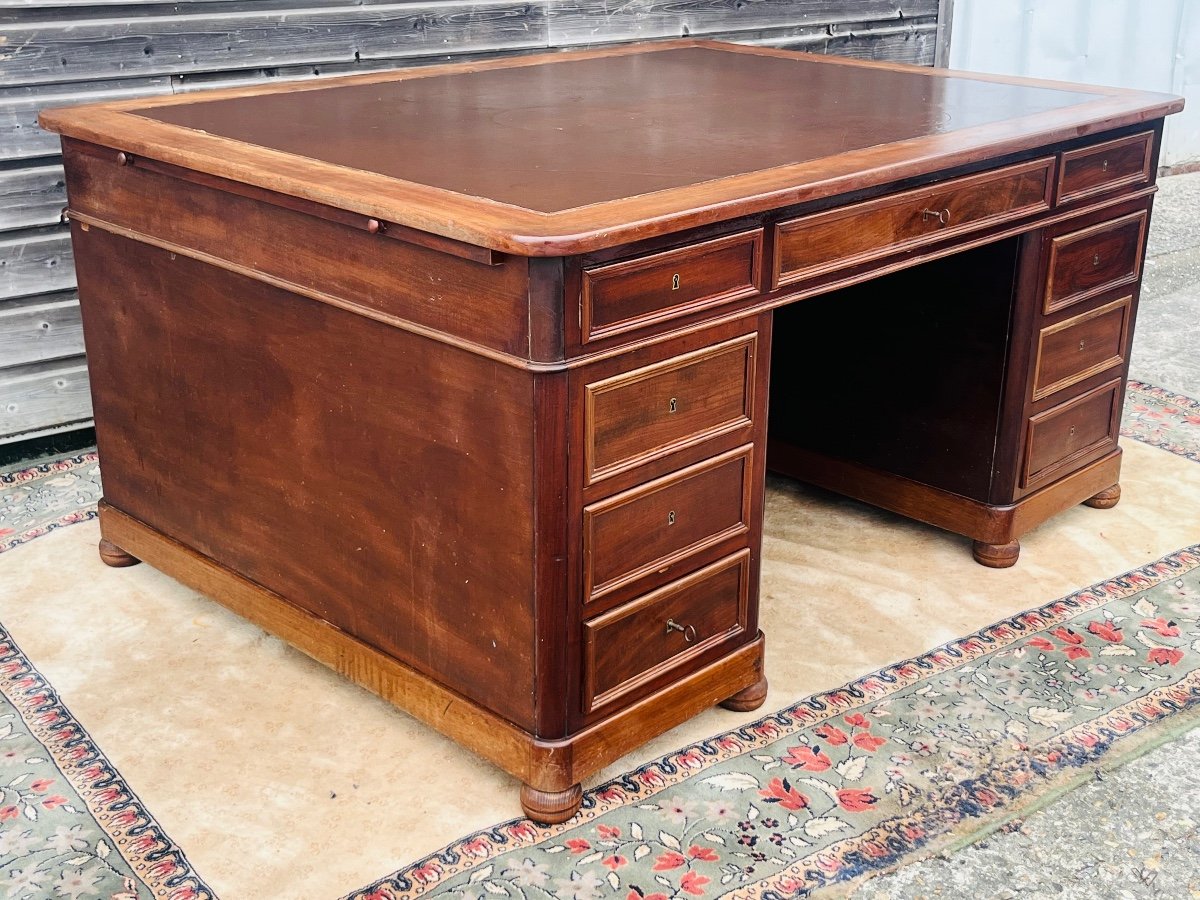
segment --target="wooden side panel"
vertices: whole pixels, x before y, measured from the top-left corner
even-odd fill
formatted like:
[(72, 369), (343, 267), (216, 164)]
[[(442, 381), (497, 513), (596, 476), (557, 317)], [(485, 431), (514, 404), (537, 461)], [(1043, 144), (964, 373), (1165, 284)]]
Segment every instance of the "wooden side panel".
[(295, 284), (300, 289), (314, 290), (517, 356), (528, 356), (528, 261), (512, 257), (498, 266), (488, 266), (368, 232), (365, 216), (358, 228), (149, 171), (137, 166), (119, 166), (113, 153), (66, 142), (71, 210)]
[(75, 223), (74, 234), (82, 277), (82, 300), (108, 503), (365, 641), (532, 732), (534, 713), (534, 444), (532, 375), (194, 260)]

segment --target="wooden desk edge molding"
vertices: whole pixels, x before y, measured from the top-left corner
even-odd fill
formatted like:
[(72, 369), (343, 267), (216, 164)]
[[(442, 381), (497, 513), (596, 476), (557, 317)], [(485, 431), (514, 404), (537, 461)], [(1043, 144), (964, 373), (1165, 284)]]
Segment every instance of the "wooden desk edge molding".
[[(100, 556), (111, 567), (147, 562), (218, 601), (493, 762), (522, 782), (521, 805), (538, 822), (563, 822), (580, 807), (583, 779), (711, 705), (752, 711), (767, 698), (757, 603), (767, 467), (968, 536), (982, 565), (1013, 565), (1020, 535), (1075, 503), (1109, 507), (1120, 497), (1116, 422), (1128, 363), (1164, 116), (1183, 106), (1166, 95), (825, 58), (688, 39), (48, 110), (39, 121), (61, 134), (104, 486)], [(837, 392), (878, 399), (869, 422), (835, 427)]]

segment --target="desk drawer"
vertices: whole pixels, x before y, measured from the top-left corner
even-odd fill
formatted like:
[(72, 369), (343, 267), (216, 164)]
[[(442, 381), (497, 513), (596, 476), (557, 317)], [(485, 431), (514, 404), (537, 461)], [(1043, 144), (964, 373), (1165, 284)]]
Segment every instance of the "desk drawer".
[(1029, 488), (1067, 473), (1116, 446), (1120, 412), (1119, 403), (1121, 379), (1114, 380), (1030, 418), (1027, 431), (1025, 461), (1022, 470), (1022, 488)]
[(962, 178), (777, 224), (775, 286), (779, 287), (849, 265), (860, 263), (1049, 209), (1054, 159), (1047, 158)]
[(583, 274), (581, 304), (582, 340), (585, 344), (659, 321), (695, 312), (760, 293), (762, 229), (749, 232), (728, 236), (644, 257), (585, 270)]
[(1118, 189), (1149, 183), (1151, 176), (1153, 132), (1139, 134), (1063, 153), (1057, 203), (1066, 203)]
[(661, 572), (718, 543), (749, 534), (752, 465), (749, 445), (632, 489), (585, 508), (583, 519), (585, 598), (592, 601), (651, 572)]
[(586, 476), (589, 484), (614, 473), (751, 424), (757, 335), (749, 335), (585, 385), (584, 392), (584, 437)]
[(1132, 297), (1127, 297), (1041, 330), (1036, 353), (1032, 401), (1037, 401), (1123, 362), (1127, 344)]
[(584, 623), (584, 712), (592, 712), (666, 672), (684, 668), (713, 647), (743, 633), (747, 619), (750, 550), (744, 550)]
[(1049, 270), (1043, 311), (1048, 314), (1092, 298), (1111, 289), (1136, 282), (1140, 276), (1148, 216), (1148, 211), (1142, 211), (1052, 238), (1049, 255)]

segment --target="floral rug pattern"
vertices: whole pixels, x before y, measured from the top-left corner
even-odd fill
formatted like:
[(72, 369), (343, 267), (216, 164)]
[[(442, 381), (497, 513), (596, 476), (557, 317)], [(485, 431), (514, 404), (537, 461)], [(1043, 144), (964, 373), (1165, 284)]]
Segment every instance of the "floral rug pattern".
[(157, 897), (169, 900), (203, 900), (213, 895), (194, 873), (178, 847), (168, 838), (47, 683), (4, 630), (0, 628), (0, 891), (10, 900), (39, 900), (43, 898), (129, 900)]
[(1140, 382), (1128, 382), (1122, 422), (1122, 434), (1126, 436), (1195, 461), (1200, 462), (1200, 401)]
[(1173, 719), (1174, 730), (1196, 723), (1200, 709), (1200, 549), (1198, 545), (962, 639), (643, 766), (587, 793), (582, 813), (564, 826), (540, 828), (520, 819), (472, 836), (352, 896), (356, 900), (397, 900), (415, 896), (654, 900), (724, 896), (783, 900), (884, 868), (964, 823), (1003, 811), (1064, 782), (1121, 744), (1135, 743), (1146, 729)]
[[(720, 896), (784, 900), (888, 868), (916, 851), (928, 852), (953, 833), (977, 830), (1077, 778), (1115, 749), (1129, 750), (1184, 729), (1200, 719), (1200, 548), (1199, 544), (846, 685), (649, 763), (587, 793), (580, 815), (560, 826), (541, 828), (522, 818), (475, 833), (349, 896), (353, 900), (397, 900), (420, 896), (584, 900), (681, 900)], [(0, 891), (5, 897), (198, 900), (214, 896), (14, 643), (0, 629)], [(100, 493), (99, 469), (94, 451), (0, 474), (0, 553), (71, 523), (93, 518)], [(1200, 462), (1200, 402), (1130, 381), (1122, 434)]]
[(16, 471), (0, 472), (0, 553), (61, 527), (96, 518), (96, 504), (101, 495), (98, 459), (95, 450), (77, 455), (49, 460)]

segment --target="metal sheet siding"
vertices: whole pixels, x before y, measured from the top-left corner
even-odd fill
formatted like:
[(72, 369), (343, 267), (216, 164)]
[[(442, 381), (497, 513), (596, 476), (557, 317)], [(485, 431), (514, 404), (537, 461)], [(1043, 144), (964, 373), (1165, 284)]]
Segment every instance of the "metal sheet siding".
[(1188, 98), (1186, 111), (1167, 120), (1162, 165), (1175, 166), (1200, 159), (1200, 0), (956, 0), (950, 47), (950, 67), (992, 73), (1020, 75), (1177, 93)]

